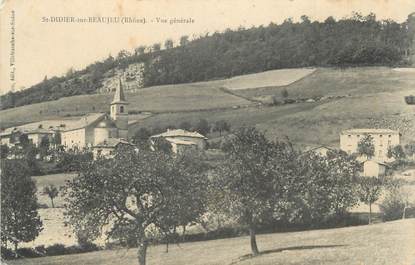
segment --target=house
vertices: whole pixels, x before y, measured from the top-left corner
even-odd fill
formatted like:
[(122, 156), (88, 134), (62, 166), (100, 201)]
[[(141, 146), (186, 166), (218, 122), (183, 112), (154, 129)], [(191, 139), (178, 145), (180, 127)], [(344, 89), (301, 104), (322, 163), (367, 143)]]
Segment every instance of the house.
[(375, 177), (384, 176), (386, 175), (387, 165), (384, 163), (379, 161), (373, 160), (367, 160), (363, 162), (363, 173), (362, 175), (366, 177)]
[(48, 129), (38, 128), (13, 127), (15, 128), (9, 128), (0, 133), (0, 144), (9, 146), (10, 147), (20, 143), (20, 139), (21, 135), (27, 135), (29, 142), (39, 148), (41, 142), (43, 138), (47, 138), (50, 144), (51, 143), (56, 133), (56, 131)]
[(156, 139), (161, 137), (168, 141), (171, 144), (173, 153), (177, 153), (191, 148), (199, 149), (202, 150), (206, 148), (206, 142), (208, 138), (202, 135), (197, 132), (191, 132), (181, 129), (177, 129), (171, 130), (169, 129), (165, 132), (160, 134), (154, 135), (150, 137), (150, 145), (154, 146)]
[(372, 136), (375, 149), (375, 152), (373, 158), (379, 161), (387, 161), (391, 160), (387, 156), (388, 150), (389, 148), (400, 144), (400, 135), (398, 131), (387, 129), (351, 129), (340, 132), (340, 149), (350, 154), (357, 153), (358, 145), (359, 141), (364, 137), (368, 135)]
[(104, 157), (109, 158), (113, 157), (116, 150), (121, 146), (134, 148), (134, 145), (123, 139), (117, 138), (109, 138), (93, 146), (92, 149), (94, 159), (96, 159), (101, 156)]
[(312, 152), (323, 157), (327, 157), (327, 153), (331, 151), (333, 151), (336, 149), (322, 145), (321, 146), (313, 147), (306, 148), (306, 149), (303, 153), (303, 154), (307, 153)]

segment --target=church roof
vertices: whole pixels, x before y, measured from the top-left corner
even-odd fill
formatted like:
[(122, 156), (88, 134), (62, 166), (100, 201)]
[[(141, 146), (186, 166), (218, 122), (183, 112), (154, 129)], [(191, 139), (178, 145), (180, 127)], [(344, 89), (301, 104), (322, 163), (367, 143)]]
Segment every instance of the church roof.
[(122, 85), (121, 78), (119, 81), (119, 84), (116, 89), (113, 100), (111, 103), (111, 104), (122, 103), (126, 104), (127, 102), (125, 98), (125, 97)]
[(46, 131), (68, 131), (83, 128), (88, 126), (95, 122), (101, 118), (106, 114), (104, 113), (90, 113), (81, 117), (76, 117), (64, 118), (60, 119), (46, 120), (30, 123), (18, 126), (12, 127), (6, 129), (0, 133), (1, 136), (10, 134), (14, 131), (20, 131), (25, 133), (34, 132), (40, 132), (44, 133)]
[(105, 116), (105, 117), (102, 121), (97, 124), (96, 128), (117, 128), (116, 124), (107, 116)]

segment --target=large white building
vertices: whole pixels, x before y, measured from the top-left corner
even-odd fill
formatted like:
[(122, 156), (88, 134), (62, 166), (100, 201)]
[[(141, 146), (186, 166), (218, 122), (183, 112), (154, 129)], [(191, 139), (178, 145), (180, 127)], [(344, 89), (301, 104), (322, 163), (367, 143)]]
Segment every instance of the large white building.
[(208, 138), (202, 135), (197, 132), (190, 132), (182, 129), (178, 129), (172, 130), (169, 129), (165, 132), (160, 134), (154, 135), (150, 137), (150, 142), (153, 146), (157, 138), (163, 138), (168, 141), (171, 145), (173, 153), (179, 153), (189, 148), (202, 149), (202, 150), (206, 148), (206, 141)]
[(373, 142), (375, 149), (374, 157), (373, 158), (379, 161), (389, 161), (387, 155), (389, 147), (392, 147), (400, 144), (400, 135), (398, 131), (387, 129), (350, 129), (341, 132), (340, 137), (340, 149), (350, 154), (357, 153), (358, 144), (361, 139), (367, 135), (369, 135), (373, 138)]

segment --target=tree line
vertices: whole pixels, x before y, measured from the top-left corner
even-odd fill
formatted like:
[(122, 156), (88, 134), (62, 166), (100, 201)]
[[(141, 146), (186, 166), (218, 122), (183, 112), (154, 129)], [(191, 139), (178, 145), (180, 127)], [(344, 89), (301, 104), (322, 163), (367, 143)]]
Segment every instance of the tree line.
[(350, 17), (337, 20), (330, 16), (324, 22), (312, 21), (306, 16), (302, 16), (300, 22), (294, 23), (290, 18), (279, 24), (271, 23), (267, 26), (252, 27), (247, 29), (242, 27), (235, 30), (228, 29), (223, 32), (206, 33), (190, 41), (188, 36), (183, 36), (177, 45), (170, 39), (166, 40), (162, 50), (159, 42), (150, 47), (140, 46), (132, 52), (121, 50), (115, 58), (111, 56), (102, 61), (96, 62), (79, 71), (69, 70), (67, 74), (61, 77), (46, 78), (42, 82), (22, 91), (10, 92), (1, 97), (2, 105), (0, 109), (4, 109), (76, 95), (96, 93), (97, 89), (102, 86), (103, 78), (114, 76), (114, 69), (125, 69), (130, 63), (144, 63), (144, 86), (183, 83), (208, 80), (264, 71), (273, 69), (324, 66), (345, 67), (349, 66), (388, 65), (408, 64), (415, 33), (415, 21), (413, 17), (402, 23), (398, 23), (392, 20), (377, 20), (374, 14), (363, 16), (357, 12)]

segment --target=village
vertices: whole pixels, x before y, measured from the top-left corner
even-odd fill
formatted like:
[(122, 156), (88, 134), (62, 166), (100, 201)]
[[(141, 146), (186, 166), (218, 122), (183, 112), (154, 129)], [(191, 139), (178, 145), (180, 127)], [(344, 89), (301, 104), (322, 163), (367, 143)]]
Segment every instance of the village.
[[(125, 96), (122, 83), (120, 79), (109, 108), (109, 113), (90, 113), (75, 120), (45, 120), (5, 129), (0, 134), (0, 142), (4, 149), (10, 150), (21, 148), (21, 141), (26, 141), (37, 148), (47, 143), (47, 147), (51, 150), (60, 150), (64, 152), (91, 151), (95, 160), (100, 156), (111, 157), (120, 146), (128, 146), (134, 148), (134, 144), (129, 137), (129, 125), (139, 122), (135, 120), (129, 120), (128, 107), (128, 101)], [(352, 128), (339, 133), (339, 145), (335, 147), (322, 145), (318, 146), (305, 146), (301, 152), (312, 152), (325, 157), (329, 151), (340, 150), (350, 155), (358, 153), (359, 142), (366, 137), (370, 136), (374, 149), (373, 156), (361, 155), (356, 158), (363, 166), (362, 176), (380, 176), (386, 174), (387, 163), (392, 162), (404, 155), (404, 149), (400, 144), (401, 135), (398, 131), (385, 128)], [(196, 131), (189, 131), (184, 128), (167, 128), (167, 131), (147, 137), (149, 143), (153, 149), (157, 139), (163, 138), (170, 144), (173, 154), (189, 149), (196, 149), (203, 150), (207, 149), (207, 137)], [(7, 156), (11, 158), (15, 156), (11, 151)], [(52, 156), (46, 156), (41, 158), (47, 160)], [(414, 152), (409, 158), (415, 159)], [(36, 157), (40, 159), (40, 153)]]
[(0, 10), (0, 22), (10, 26), (0, 32), (0, 40), (9, 40), (4, 47), (10, 58), (0, 57), (1, 63), (14, 61), (0, 81), (1, 265), (110, 265), (114, 264), (209, 265), (344, 265), (409, 265), (415, 262), (415, 70), (415, 5), (407, 1), (366, 3), (321, 0), (237, 1), (120, 1), (106, 4), (89, 1), (45, 1), (37, 4), (5, 3)]

